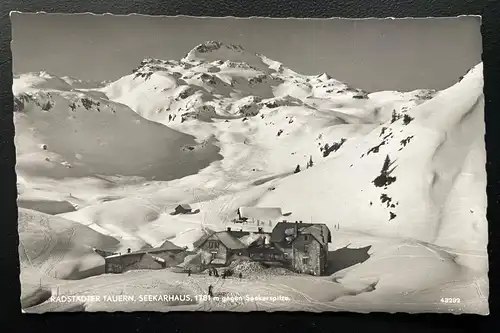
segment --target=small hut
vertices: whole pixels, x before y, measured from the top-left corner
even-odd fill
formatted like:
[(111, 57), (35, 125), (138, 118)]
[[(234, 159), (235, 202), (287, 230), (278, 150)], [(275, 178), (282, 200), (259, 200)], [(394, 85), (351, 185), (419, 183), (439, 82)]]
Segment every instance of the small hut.
[(174, 212), (171, 213), (171, 215), (185, 214), (189, 214), (192, 213), (192, 209), (190, 205), (186, 204), (179, 204), (179, 205), (175, 207)]

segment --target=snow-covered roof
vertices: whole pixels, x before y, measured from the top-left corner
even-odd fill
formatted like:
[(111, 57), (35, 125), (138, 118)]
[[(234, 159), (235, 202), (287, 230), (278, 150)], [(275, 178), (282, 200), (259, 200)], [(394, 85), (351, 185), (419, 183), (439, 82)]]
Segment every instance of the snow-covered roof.
[(106, 258), (110, 258), (124, 256), (130, 256), (147, 254), (152, 253), (157, 253), (165, 251), (181, 251), (184, 249), (167, 240), (159, 247), (144, 249), (128, 253), (119, 253), (104, 257)]
[(167, 240), (165, 240), (163, 244), (157, 248), (151, 249), (154, 250), (181, 250), (182, 248), (178, 246)]
[(283, 216), (281, 208), (267, 207), (240, 207), (238, 211), (241, 218), (244, 218), (263, 221), (274, 220), (278, 220)]
[(221, 231), (204, 236), (204, 237), (196, 242), (195, 241), (196, 247), (202, 246), (208, 239), (215, 238), (219, 241), (226, 247), (229, 249), (242, 249), (247, 247), (244, 243), (237, 238), (231, 235), (231, 233), (227, 231)]
[(325, 244), (331, 242), (331, 236), (329, 228), (324, 224), (314, 224), (305, 228), (300, 231), (301, 234), (309, 234), (313, 236), (321, 243)]
[(218, 238), (220, 242), (224, 244), (228, 249), (239, 249), (246, 248), (246, 245), (243, 243), (238, 239), (232, 236), (229, 232), (225, 231), (214, 234)]
[(331, 242), (331, 234), (329, 228), (325, 224), (313, 223), (282, 222), (278, 222), (274, 228), (271, 234), (271, 242), (275, 243), (279, 243), (285, 240), (285, 238), (289, 236), (293, 236), (295, 232), (295, 227), (297, 230), (297, 234), (307, 234), (311, 235), (317, 239), (321, 243), (325, 244)]
[(116, 252), (107, 250), (100, 249), (93, 247), (92, 246), (92, 250), (98, 254), (105, 258), (106, 257), (114, 255), (118, 254)]

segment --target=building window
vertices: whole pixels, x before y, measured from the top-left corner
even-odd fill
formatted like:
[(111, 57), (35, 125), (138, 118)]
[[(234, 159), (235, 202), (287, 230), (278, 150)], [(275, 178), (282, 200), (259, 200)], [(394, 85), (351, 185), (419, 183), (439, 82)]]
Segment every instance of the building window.
[(304, 265), (308, 265), (309, 263), (309, 258), (302, 258), (302, 264)]
[(218, 247), (218, 242), (216, 241), (208, 241), (208, 248), (211, 249), (217, 249)]
[(309, 235), (304, 235), (304, 241), (308, 241), (309, 239)]
[(309, 245), (304, 245), (304, 253), (307, 253), (305, 254), (309, 253)]

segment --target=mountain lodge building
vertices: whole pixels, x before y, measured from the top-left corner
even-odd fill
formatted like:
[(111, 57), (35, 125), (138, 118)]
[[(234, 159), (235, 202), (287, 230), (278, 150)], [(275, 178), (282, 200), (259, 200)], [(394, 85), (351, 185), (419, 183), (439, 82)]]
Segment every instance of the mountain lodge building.
[[(327, 271), (328, 261), (328, 244), (332, 242), (330, 229), (324, 224), (293, 222), (278, 222), (271, 233), (263, 232), (261, 227), (258, 232), (241, 231), (233, 231), (228, 227), (226, 231), (214, 232), (204, 237), (195, 244), (196, 248), (203, 251), (206, 257), (204, 262), (209, 265), (227, 266), (234, 260), (246, 258), (253, 261), (268, 263), (278, 263), (291, 268), (298, 273), (317, 275), (323, 275)], [(247, 236), (253, 238), (245, 240)]]
[(197, 242), (196, 247), (208, 254), (210, 257), (205, 259), (205, 263), (209, 265), (228, 265), (232, 256), (237, 255), (242, 255), (247, 246), (236, 237), (232, 235), (230, 231), (222, 231), (210, 234), (204, 237), (201, 241)]
[(328, 243), (331, 243), (331, 233), (329, 229), (325, 224), (290, 222), (279, 222), (274, 228), (271, 234), (271, 243), (281, 250), (293, 269), (298, 272), (315, 275), (322, 275), (326, 272), (328, 263)]

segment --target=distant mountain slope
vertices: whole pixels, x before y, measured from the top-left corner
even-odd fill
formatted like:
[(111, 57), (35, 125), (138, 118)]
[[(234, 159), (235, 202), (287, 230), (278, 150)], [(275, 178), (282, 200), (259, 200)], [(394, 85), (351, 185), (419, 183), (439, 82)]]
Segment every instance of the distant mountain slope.
[[(318, 110), (335, 111), (360, 118), (362, 122), (382, 122), (390, 118), (393, 109), (410, 108), (433, 96), (435, 92), (431, 90), (420, 90), (408, 93), (388, 92), (381, 94), (371, 94), (336, 80), (325, 73), (315, 76), (301, 75), (285, 67), (280, 63), (244, 49), (240, 46), (214, 41), (210, 41), (197, 46), (182, 59), (174, 60), (145, 59), (131, 74), (111, 83), (102, 89), (110, 98), (127, 105), (146, 118), (163, 123), (187, 121), (192, 118), (207, 121), (223, 117), (236, 118), (252, 117), (281, 106), (301, 105)], [(140, 96), (148, 96), (148, 103), (143, 103)], [(242, 104), (240, 99), (251, 98)]]
[[(69, 90), (65, 81), (45, 73), (41, 74), (31, 73), (14, 79), (16, 142), (18, 158), (17, 170), (22, 174), (55, 178), (74, 177), (83, 177), (97, 175), (127, 175), (162, 180), (174, 179), (197, 172), (213, 161), (219, 159), (218, 148), (209, 143), (199, 144), (192, 137), (141, 117), (124, 105), (87, 93)], [(196, 148), (191, 151), (188, 147)]]
[(61, 78), (61, 79), (68, 83), (73, 89), (80, 89), (84, 90), (89, 89), (94, 89), (99, 88), (106, 85), (110, 83), (106, 81), (100, 82), (93, 81), (83, 80), (77, 78), (66, 76), (62, 77)]
[[(213, 41), (209, 41), (195, 47), (181, 60), (146, 59), (131, 73), (98, 90), (111, 100), (127, 105), (141, 116), (204, 140), (216, 139), (220, 142), (223, 159), (221, 167), (225, 173), (235, 173), (233, 161), (238, 161), (238, 172), (252, 174), (257, 180), (293, 171), (297, 164), (304, 164), (310, 157), (319, 162), (324, 152), (319, 149), (343, 138), (363, 136), (377, 126), (391, 119), (393, 112), (403, 113), (435, 96), (437, 92), (430, 90), (419, 90), (403, 93), (393, 91), (372, 93), (353, 88), (325, 73), (314, 76), (301, 75), (278, 62), (244, 49), (240, 46)], [(256, 174), (260, 170), (267, 171)], [(234, 156), (237, 151), (239, 157)]]

